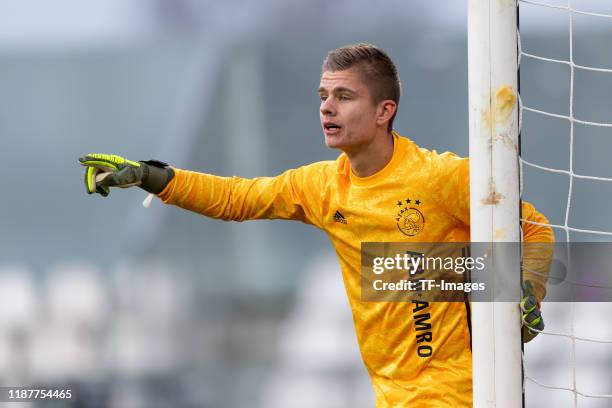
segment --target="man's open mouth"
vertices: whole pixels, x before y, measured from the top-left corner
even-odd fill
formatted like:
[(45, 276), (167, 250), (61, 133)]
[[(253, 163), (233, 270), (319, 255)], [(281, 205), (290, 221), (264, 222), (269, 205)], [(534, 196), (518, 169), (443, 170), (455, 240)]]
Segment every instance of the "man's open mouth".
[(326, 130), (339, 129), (341, 128), (341, 126), (334, 123), (324, 123), (324, 127)]

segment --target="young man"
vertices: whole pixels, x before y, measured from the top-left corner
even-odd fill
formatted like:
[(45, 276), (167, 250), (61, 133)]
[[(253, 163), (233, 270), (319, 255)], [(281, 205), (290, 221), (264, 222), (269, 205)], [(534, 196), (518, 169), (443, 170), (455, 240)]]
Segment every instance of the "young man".
[[(176, 169), (157, 161), (133, 162), (117, 156), (90, 154), (79, 159), (87, 168), (85, 181), (88, 192), (108, 195), (110, 186), (124, 187), (137, 185), (159, 196), (162, 201), (208, 216), (225, 220), (274, 219), (298, 220), (316, 226), (327, 233), (338, 255), (363, 360), (371, 377), (378, 407), (471, 407), (472, 395), (469, 305), (459, 302), (437, 303), (417, 302), (361, 302), (360, 242), (469, 242), (469, 161), (449, 153), (440, 154), (422, 148), (394, 132), (392, 126), (400, 98), (400, 82), (396, 68), (385, 52), (371, 45), (359, 44), (332, 50), (324, 61), (318, 92), (321, 100), (320, 119), (327, 146), (344, 152), (335, 160), (315, 163), (288, 171), (278, 176), (250, 179), (228, 178)], [(526, 223), (523, 227), (524, 241), (552, 242), (551, 228)], [(533, 294), (525, 318), (532, 327), (544, 328)], [(546, 218), (527, 203), (523, 203), (522, 217), (540, 223), (547, 223)], [(417, 331), (415, 314), (428, 316), (426, 332)], [(538, 301), (544, 296), (544, 287), (536, 282), (534, 290)]]

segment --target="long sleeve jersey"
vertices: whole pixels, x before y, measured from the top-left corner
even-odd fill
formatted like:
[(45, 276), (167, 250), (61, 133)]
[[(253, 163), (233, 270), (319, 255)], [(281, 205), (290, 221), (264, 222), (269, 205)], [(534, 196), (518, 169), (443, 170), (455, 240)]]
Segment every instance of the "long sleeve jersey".
[[(469, 160), (450, 153), (441, 154), (421, 148), (410, 140), (394, 133), (393, 157), (384, 168), (372, 176), (360, 178), (353, 174), (347, 156), (343, 153), (334, 161), (319, 162), (287, 171), (279, 176), (248, 179), (233, 177), (222, 177), (176, 169), (174, 178), (159, 196), (164, 203), (171, 204), (211, 217), (226, 220), (277, 219), (298, 220), (316, 227), (326, 232), (336, 251), (351, 309), (361, 355), (372, 381), (377, 408), (418, 407), (472, 407), (471, 337), (469, 324), (470, 312), (468, 303), (454, 302), (361, 302), (360, 250), (362, 242), (470, 242)], [(523, 237), (526, 242), (553, 242), (551, 228), (531, 224), (523, 224)], [(528, 203), (523, 203), (522, 217), (545, 225), (548, 221)], [(543, 296), (543, 285), (536, 285), (538, 298)]]

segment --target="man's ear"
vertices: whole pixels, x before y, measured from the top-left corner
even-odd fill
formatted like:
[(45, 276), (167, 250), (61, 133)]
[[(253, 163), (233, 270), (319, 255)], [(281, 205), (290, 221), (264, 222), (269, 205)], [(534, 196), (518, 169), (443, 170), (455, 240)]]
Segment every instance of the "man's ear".
[(384, 100), (379, 103), (377, 109), (377, 117), (376, 121), (378, 125), (383, 125), (391, 120), (395, 113), (397, 109), (397, 103), (392, 100)]

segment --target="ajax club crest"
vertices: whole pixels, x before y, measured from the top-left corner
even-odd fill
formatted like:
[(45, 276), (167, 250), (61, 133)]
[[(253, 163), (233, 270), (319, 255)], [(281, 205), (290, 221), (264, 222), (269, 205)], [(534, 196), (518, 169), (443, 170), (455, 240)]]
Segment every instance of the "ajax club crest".
[(412, 200), (409, 198), (397, 202), (399, 209), (395, 219), (399, 230), (406, 236), (415, 236), (424, 228), (425, 220), (424, 216), (417, 207), (421, 204), (421, 200)]

